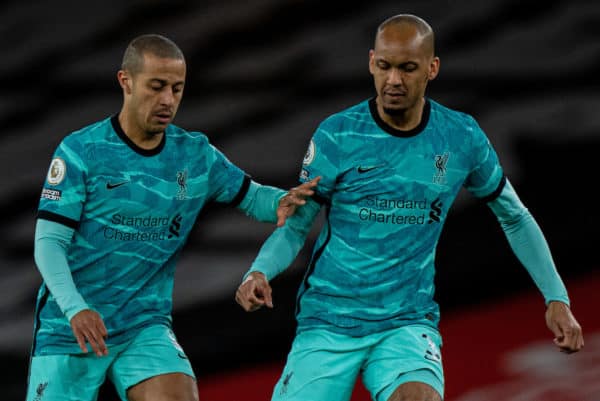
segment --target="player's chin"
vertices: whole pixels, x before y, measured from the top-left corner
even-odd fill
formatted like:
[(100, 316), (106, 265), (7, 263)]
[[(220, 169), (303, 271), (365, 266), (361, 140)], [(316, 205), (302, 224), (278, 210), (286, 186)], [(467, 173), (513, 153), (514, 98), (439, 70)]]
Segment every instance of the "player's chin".
[(163, 133), (166, 129), (170, 122), (153, 122), (149, 124), (147, 128), (147, 132), (153, 134), (158, 134)]
[(407, 107), (406, 101), (404, 97), (394, 97), (384, 96), (381, 106), (385, 113), (391, 115), (396, 115), (401, 113), (405, 111)]
[(383, 108), (384, 113), (391, 116), (395, 116), (403, 114), (405, 112), (406, 108), (401, 105), (392, 104), (390, 105), (386, 105), (384, 104), (382, 108)]

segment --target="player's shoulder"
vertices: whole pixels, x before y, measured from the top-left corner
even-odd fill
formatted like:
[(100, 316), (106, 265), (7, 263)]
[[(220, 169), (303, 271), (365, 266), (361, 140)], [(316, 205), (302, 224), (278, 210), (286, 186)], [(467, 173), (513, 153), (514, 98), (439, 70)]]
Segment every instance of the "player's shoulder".
[(370, 120), (369, 100), (365, 100), (329, 115), (320, 123), (320, 128), (328, 130), (332, 132), (343, 132), (351, 127)]
[(107, 117), (107, 118), (91, 123), (80, 128), (70, 132), (63, 137), (62, 142), (63, 143), (72, 147), (76, 147), (78, 146), (85, 147), (92, 143), (96, 143), (106, 137), (112, 129), (111, 121), (111, 117)]
[(431, 106), (431, 115), (435, 121), (438, 121), (446, 125), (453, 125), (466, 128), (473, 127), (478, 125), (476, 119), (470, 114), (466, 112), (449, 107), (429, 98), (428, 100)]
[(337, 123), (360, 120), (368, 118), (370, 114), (368, 100), (365, 100), (353, 105), (343, 109), (330, 115), (324, 119), (323, 123)]
[(169, 139), (181, 142), (193, 143), (202, 145), (203, 144), (208, 144), (209, 140), (206, 134), (202, 132), (198, 131), (194, 131), (188, 130), (174, 124), (170, 124), (167, 129), (166, 133)]

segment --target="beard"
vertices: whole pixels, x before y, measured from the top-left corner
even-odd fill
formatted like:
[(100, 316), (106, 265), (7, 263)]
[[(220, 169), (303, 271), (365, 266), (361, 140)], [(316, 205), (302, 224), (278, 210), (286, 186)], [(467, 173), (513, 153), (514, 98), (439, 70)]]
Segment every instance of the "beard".
[(399, 116), (404, 114), (406, 110), (407, 109), (401, 108), (396, 108), (382, 107), (384, 113), (390, 116)]

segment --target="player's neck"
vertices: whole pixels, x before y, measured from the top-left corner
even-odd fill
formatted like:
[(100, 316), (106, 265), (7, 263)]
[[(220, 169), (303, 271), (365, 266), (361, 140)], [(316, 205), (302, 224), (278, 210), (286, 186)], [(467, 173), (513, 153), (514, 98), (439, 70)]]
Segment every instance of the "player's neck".
[(422, 98), (413, 107), (402, 110), (393, 115), (386, 113), (378, 101), (377, 105), (378, 113), (383, 121), (393, 128), (398, 130), (407, 131), (414, 129), (420, 124), (422, 117), (425, 100), (426, 99)]
[(127, 137), (137, 146), (142, 149), (149, 150), (153, 149), (160, 145), (161, 142), (165, 132), (157, 133), (150, 133), (143, 130), (139, 125), (134, 123), (133, 119), (128, 116), (126, 110), (122, 110), (118, 118), (120, 126)]

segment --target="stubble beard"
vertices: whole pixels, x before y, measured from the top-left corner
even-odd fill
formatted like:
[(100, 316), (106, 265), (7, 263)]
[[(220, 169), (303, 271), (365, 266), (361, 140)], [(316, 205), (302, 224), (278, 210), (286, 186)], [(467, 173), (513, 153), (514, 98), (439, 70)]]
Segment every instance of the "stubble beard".
[(404, 108), (394, 108), (382, 107), (383, 112), (387, 115), (394, 117), (403, 115), (406, 111), (406, 109)]

